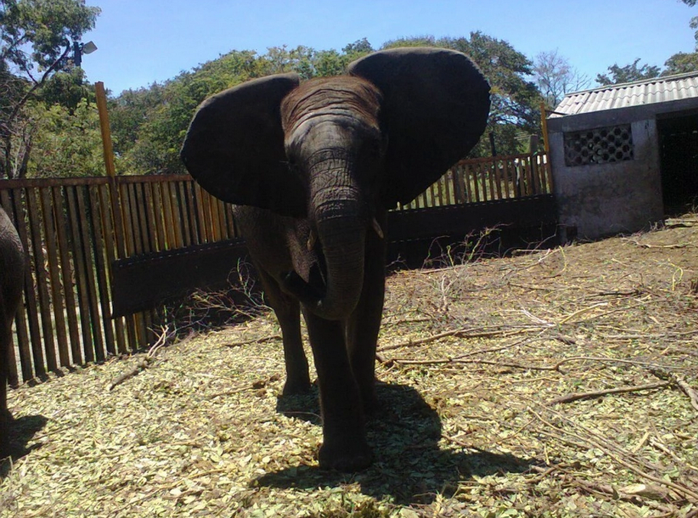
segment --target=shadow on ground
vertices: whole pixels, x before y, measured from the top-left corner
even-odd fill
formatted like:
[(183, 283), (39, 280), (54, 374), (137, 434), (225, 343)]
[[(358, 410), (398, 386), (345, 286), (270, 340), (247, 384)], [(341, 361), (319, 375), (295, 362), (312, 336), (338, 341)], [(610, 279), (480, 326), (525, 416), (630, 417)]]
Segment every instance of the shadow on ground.
[(40, 446), (34, 445), (28, 449), (27, 446), (36, 433), (43, 429), (48, 420), (44, 417), (40, 415), (34, 415), (32, 416), (24, 416), (17, 419), (10, 419), (4, 424), (3, 428), (2, 437), (0, 437), (0, 481), (4, 479), (10, 472), (15, 462)]
[[(311, 489), (323, 486), (338, 486), (350, 483), (359, 484), (363, 493), (378, 499), (390, 496), (398, 505), (430, 504), (438, 493), (450, 498), (455, 492), (459, 483), (475, 475), (480, 477), (504, 472), (519, 473), (527, 471), (537, 461), (479, 450), (441, 450), (438, 445), (442, 432), (441, 422), (436, 411), (428, 405), (415, 389), (408, 386), (382, 383), (378, 388), (378, 396), (381, 406), (376, 418), (368, 424), (368, 441), (373, 446), (376, 457), (373, 467), (359, 473), (349, 474), (321, 471), (315, 466), (300, 465), (264, 475), (251, 482), (253, 486)], [(321, 425), (316, 393), (306, 396), (280, 397), (277, 411)]]

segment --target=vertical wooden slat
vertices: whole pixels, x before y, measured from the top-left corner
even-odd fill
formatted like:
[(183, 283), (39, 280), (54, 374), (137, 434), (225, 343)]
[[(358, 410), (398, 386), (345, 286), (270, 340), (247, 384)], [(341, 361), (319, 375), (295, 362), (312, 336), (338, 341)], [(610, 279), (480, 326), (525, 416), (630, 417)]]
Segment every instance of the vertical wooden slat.
[(126, 257), (126, 246), (125, 242), (123, 214), (121, 206), (120, 191), (117, 177), (110, 177), (108, 181), (108, 205), (105, 205), (105, 210), (109, 209), (110, 219), (112, 223), (110, 235), (113, 235), (113, 246), (112, 251), (118, 259)]
[(146, 253), (156, 251), (149, 238), (149, 228), (148, 208), (145, 202), (145, 184), (140, 184), (134, 183), (133, 186), (134, 195), (133, 202), (135, 206), (134, 211), (137, 215), (136, 223), (138, 230), (138, 234), (141, 244), (141, 253)]
[(525, 191), (525, 195), (528, 196), (532, 195), (534, 190), (533, 183), (533, 178), (531, 169), (530, 164), (528, 160), (522, 157), (521, 162), (526, 179), (525, 184), (526, 188)]
[(178, 205), (178, 210), (180, 217), (183, 241), (183, 246), (187, 247), (193, 244), (191, 224), (190, 221), (188, 208), (189, 202), (186, 192), (186, 188), (183, 181), (176, 181)]
[(152, 192), (154, 213), (154, 227), (158, 243), (158, 250), (167, 250), (167, 234), (163, 222), (164, 215), (162, 207), (163, 207), (162, 200), (162, 183), (155, 183), (152, 187)]
[(130, 226), (133, 238), (134, 246), (134, 254), (137, 255), (144, 253), (144, 245), (142, 233), (141, 221), (139, 215), (140, 209), (137, 198), (136, 185), (133, 183), (127, 183), (128, 198), (128, 202), (130, 217)]
[(57, 362), (50, 305), (49, 282), (48, 274), (45, 268), (46, 260), (43, 248), (41, 222), (43, 218), (35, 189), (29, 189), (27, 193), (27, 206), (30, 219), (30, 231), (35, 260), (34, 266), (38, 295), (38, 308), (41, 320), (41, 324), (43, 349), (46, 362), (46, 368), (50, 371), (56, 371), (58, 367)]
[(167, 239), (167, 249), (173, 249), (177, 247), (177, 241), (174, 226), (175, 226), (172, 215), (172, 210), (170, 192), (170, 187), (168, 183), (162, 183), (162, 203), (163, 217)]
[(94, 259), (94, 269), (96, 276), (96, 286), (99, 311), (104, 332), (104, 343), (106, 347), (106, 351), (111, 354), (116, 354), (115, 340), (110, 316), (109, 287), (107, 276), (107, 268), (105, 246), (105, 239), (103, 233), (104, 226), (102, 219), (104, 213), (101, 209), (98, 189), (96, 185), (94, 188), (88, 186), (88, 198), (92, 219)]
[(212, 236), (212, 241), (218, 241), (220, 238), (220, 234), (219, 217), (218, 210), (219, 206), (216, 199), (212, 198), (211, 197), (209, 206), (210, 214), (210, 221)]
[(448, 170), (446, 174), (443, 178), (445, 197), (446, 197), (445, 202), (446, 205), (450, 205), (454, 204), (455, 200), (455, 195), (452, 196), (454, 179), (453, 178), (453, 174), (452, 170)]
[(82, 341), (82, 348), (83, 360), (87, 362), (91, 362), (95, 359), (89, 314), (89, 296), (87, 292), (87, 288), (86, 269), (84, 257), (84, 245), (80, 228), (80, 223), (79, 210), (77, 202), (78, 196), (76, 192), (77, 188), (72, 185), (66, 189), (68, 204), (70, 224), (70, 237), (73, 244), (73, 255), (75, 263), (75, 277), (78, 300), (78, 304), (80, 309), (79, 317)]
[(79, 365), (83, 363), (82, 351), (80, 345), (80, 339), (74, 285), (74, 268), (70, 257), (69, 242), (67, 235), (67, 229), (69, 224), (67, 218), (67, 213), (63, 203), (62, 189), (56, 187), (53, 191), (53, 199), (56, 231), (58, 239), (58, 244), (59, 248), (58, 253), (61, 264), (61, 275), (63, 287), (63, 294), (65, 298), (65, 308), (68, 324), (68, 330), (70, 341), (70, 346), (73, 363)]
[(225, 203), (227, 223), (228, 236), (226, 236), (230, 239), (238, 236), (235, 227), (234, 220), (232, 210), (232, 205)]
[(122, 239), (124, 252), (123, 258), (130, 257), (136, 254), (136, 247), (133, 236), (132, 217), (127, 184), (118, 184), (118, 196), (122, 223), (123, 235)]
[(62, 267), (59, 263), (56, 226), (54, 219), (55, 210), (51, 193), (52, 187), (40, 188), (40, 194), (43, 217), (46, 251), (47, 255), (46, 260), (49, 269), (51, 302), (52, 306), (52, 323), (57, 337), (60, 366), (66, 367), (71, 365), (71, 359), (69, 354), (68, 341), (64, 308), (64, 295), (61, 286), (61, 278), (60, 271)]
[(220, 240), (224, 240), (228, 237), (227, 233), (226, 210), (226, 204), (219, 200), (217, 200), (219, 220), (219, 224)]
[[(145, 208), (148, 219), (148, 239), (150, 239), (150, 245), (152, 249), (158, 251), (162, 250), (162, 245), (158, 231), (158, 225), (162, 212), (159, 205), (154, 204), (155, 194), (155, 188), (157, 184), (153, 183), (148, 183), (144, 185), (145, 191)], [(159, 226), (163, 226), (161, 222)]]
[(541, 180), (539, 174), (541, 169), (537, 165), (537, 163), (535, 155), (531, 155), (528, 159), (532, 173), (533, 178), (534, 194), (538, 194), (537, 195), (542, 193), (541, 186)]
[[(116, 191), (111, 188), (115, 184), (112, 183), (99, 189), (100, 199), (100, 206), (102, 211), (103, 235), (105, 242), (105, 252), (109, 269), (109, 282), (111, 283), (113, 279), (111, 267), (118, 254), (116, 241), (117, 237), (117, 222), (114, 209), (117, 200), (113, 200), (112, 196)], [(115, 318), (113, 322), (115, 332), (116, 348), (119, 353), (126, 353), (128, 349), (122, 318)], [(111, 308), (109, 308), (109, 316), (111, 319)]]
[(175, 238), (175, 248), (179, 248), (183, 247), (183, 241), (181, 217), (178, 207), (178, 201), (176, 185), (170, 182), (169, 183), (169, 191), (171, 207), (171, 214)]
[(105, 351), (101, 320), (95, 277), (95, 269), (94, 252), (91, 244), (90, 235), (94, 236), (94, 229), (88, 216), (85, 203), (85, 198), (89, 197), (88, 186), (84, 186), (77, 197), (78, 206), (81, 216), (81, 225), (83, 249), (84, 253), (85, 277), (87, 283), (87, 287), (90, 321), (95, 352), (95, 357), (97, 361), (103, 361), (105, 358)]
[(510, 199), (515, 197), (515, 186), (512, 177), (510, 169), (510, 164), (508, 160), (502, 160), (502, 165), (504, 180), (506, 188), (506, 197)]
[(456, 168), (456, 184), (458, 187), (457, 191), (458, 193), (457, 203), (466, 203), (467, 201), (468, 191), (466, 185), (466, 171), (464, 166), (460, 165)]
[(197, 224), (196, 197), (193, 185), (191, 181), (184, 182), (185, 194), (187, 202), (186, 204), (188, 212), (188, 217), (190, 221), (190, 226), (189, 230), (190, 234), (191, 244), (196, 245), (200, 244), (199, 228)]
[[(490, 166), (493, 173), (496, 187), (496, 195), (498, 200), (503, 199), (502, 181), (498, 164), (495, 159)], [(494, 198), (494, 192), (493, 195)]]
[(478, 202), (481, 201), (480, 192), (480, 177), (479, 164), (473, 164), (472, 171), (474, 199), (470, 201)]
[(444, 193), (444, 183), (443, 183), (441, 178), (435, 183), (437, 194), (437, 203), (434, 204), (434, 206), (442, 206), (447, 204)]

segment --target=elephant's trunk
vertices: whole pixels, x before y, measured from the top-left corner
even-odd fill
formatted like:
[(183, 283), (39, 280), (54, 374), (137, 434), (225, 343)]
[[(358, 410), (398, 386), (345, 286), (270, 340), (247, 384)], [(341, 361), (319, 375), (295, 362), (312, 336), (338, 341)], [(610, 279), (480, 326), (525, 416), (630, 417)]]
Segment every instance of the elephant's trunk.
[[(330, 320), (340, 320), (349, 316), (353, 311), (358, 303), (363, 288), (364, 272), (364, 254), (366, 225), (356, 217), (357, 208), (340, 209), (340, 214), (320, 214), (317, 222), (318, 236), (325, 262), (325, 279), (326, 289), (323, 297), (308, 308), (317, 315)], [(348, 212), (352, 216), (347, 216), (341, 212)]]
[[(311, 188), (311, 220), (316, 233), (319, 261), (323, 263), (324, 289), (320, 290), (310, 286), (297, 275), (292, 273), (287, 279), (287, 288), (294, 293), (309, 310), (318, 316), (330, 320), (342, 320), (349, 317), (357, 305), (363, 288), (364, 276), (364, 262), (366, 231), (370, 224), (360, 191), (353, 183), (349, 164), (343, 161), (331, 160), (333, 167), (319, 175), (310, 176), (319, 180)], [(331, 164), (324, 162), (325, 167)]]

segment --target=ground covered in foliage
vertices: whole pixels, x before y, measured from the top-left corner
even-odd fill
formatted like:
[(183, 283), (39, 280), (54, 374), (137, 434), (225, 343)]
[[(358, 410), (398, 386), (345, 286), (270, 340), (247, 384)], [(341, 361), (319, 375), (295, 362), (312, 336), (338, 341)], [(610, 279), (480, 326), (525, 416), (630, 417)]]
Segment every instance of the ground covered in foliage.
[(443, 267), (396, 273), (389, 280), (377, 371), (383, 409), (369, 427), (369, 440), (375, 448), (376, 462), (369, 470), (351, 475), (318, 471), (315, 454), (322, 437), (316, 396), (281, 398), (283, 362), (278, 328), (269, 312), (248, 322), (189, 338), (151, 352), (74, 371), (42, 383), (10, 391), (10, 406), (17, 420), (12, 441), (27, 451), (3, 462), (0, 489), (0, 516), (91, 516), (98, 517), (217, 516), (381, 517), (458, 516), (502, 517), (533, 516), (698, 517), (698, 217), (689, 214), (652, 232), (459, 264), (462, 258), (442, 257)]

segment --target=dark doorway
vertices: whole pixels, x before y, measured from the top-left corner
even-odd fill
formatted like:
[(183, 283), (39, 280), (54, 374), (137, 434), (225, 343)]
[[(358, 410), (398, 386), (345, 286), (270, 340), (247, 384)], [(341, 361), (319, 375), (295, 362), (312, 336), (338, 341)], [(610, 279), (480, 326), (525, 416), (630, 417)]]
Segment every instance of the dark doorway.
[(693, 114), (661, 119), (657, 121), (659, 134), (661, 169), (664, 210), (667, 215), (678, 214), (694, 208), (698, 203), (698, 114)]

